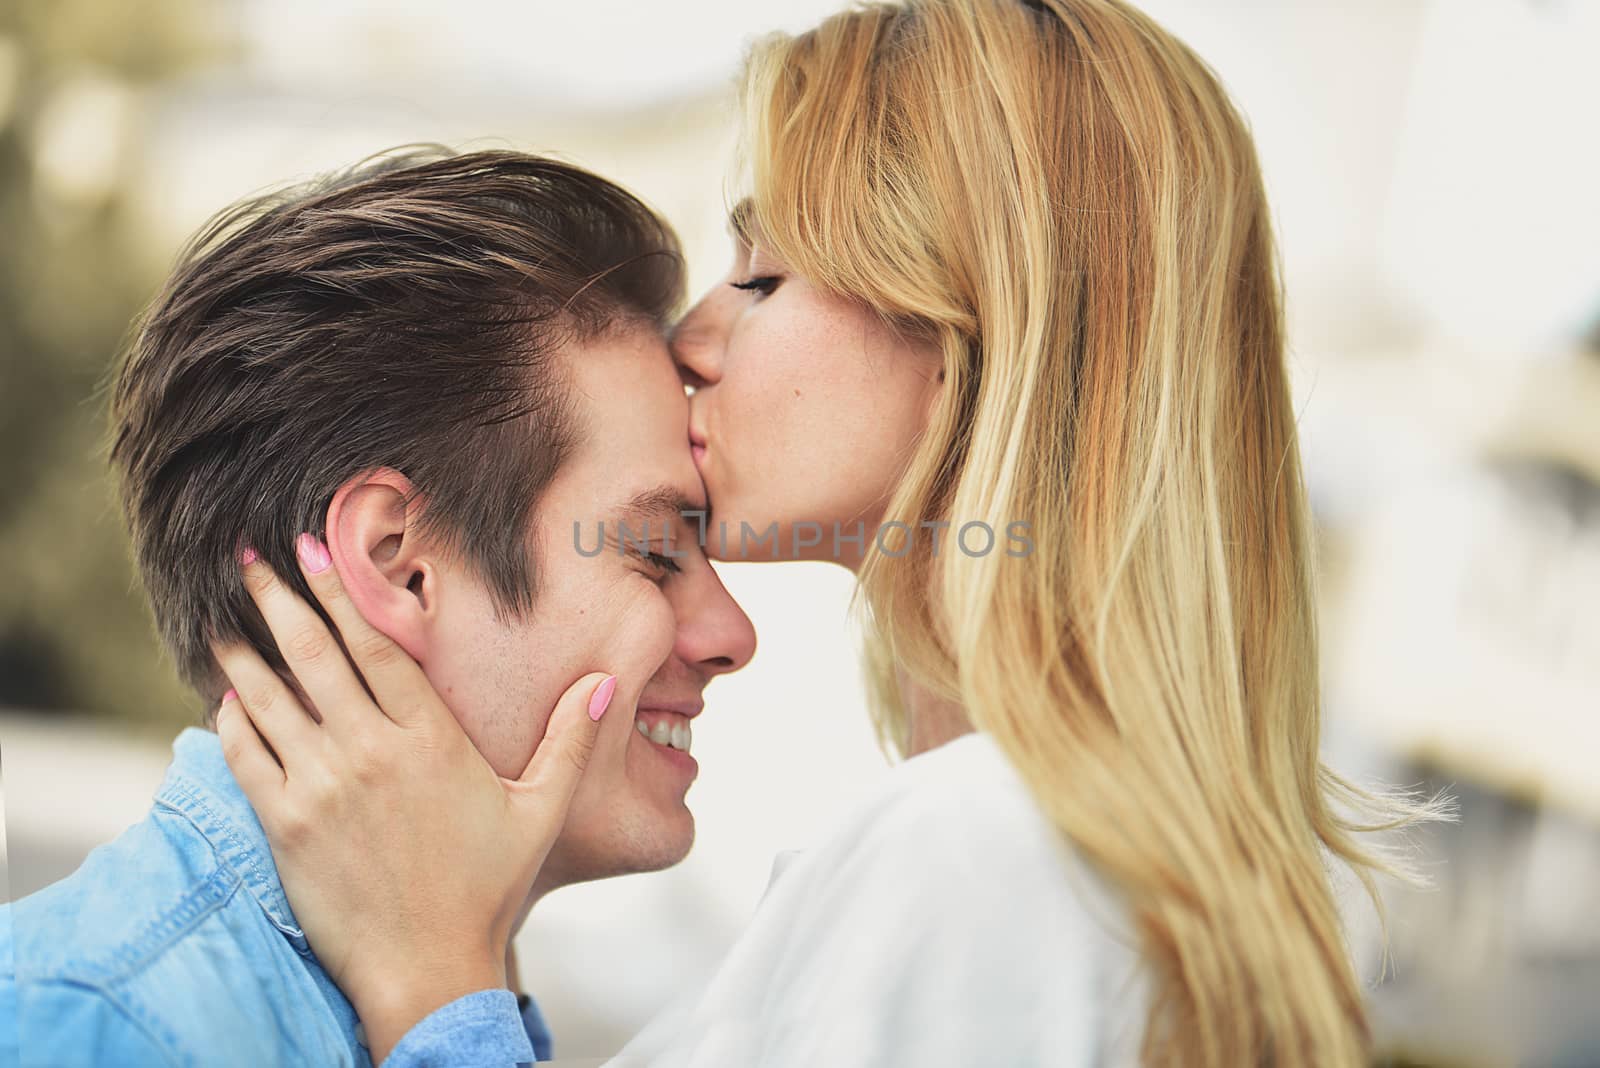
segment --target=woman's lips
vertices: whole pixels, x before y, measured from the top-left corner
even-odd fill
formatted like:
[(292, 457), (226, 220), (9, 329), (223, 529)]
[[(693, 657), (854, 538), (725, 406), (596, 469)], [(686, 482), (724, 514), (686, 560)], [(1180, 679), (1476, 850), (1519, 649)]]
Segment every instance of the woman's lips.
[(691, 428), (689, 432), (689, 443), (692, 458), (698, 469), (707, 451), (706, 441), (704, 433)]

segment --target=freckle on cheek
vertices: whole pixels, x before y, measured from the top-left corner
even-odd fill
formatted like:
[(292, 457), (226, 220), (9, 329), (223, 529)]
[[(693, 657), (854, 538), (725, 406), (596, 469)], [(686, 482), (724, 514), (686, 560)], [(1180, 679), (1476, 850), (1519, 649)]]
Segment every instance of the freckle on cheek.
[(801, 391), (798, 389), (794, 389), (794, 395), (797, 399), (801, 397)]

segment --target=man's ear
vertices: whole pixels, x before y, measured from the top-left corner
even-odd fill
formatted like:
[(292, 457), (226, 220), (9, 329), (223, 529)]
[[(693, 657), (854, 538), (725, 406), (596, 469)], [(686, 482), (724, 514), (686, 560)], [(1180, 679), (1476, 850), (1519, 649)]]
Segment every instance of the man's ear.
[(436, 548), (425, 541), (418, 528), (421, 502), (414, 498), (411, 481), (394, 469), (380, 468), (351, 478), (334, 494), (327, 513), (326, 542), (347, 594), (362, 616), (420, 662), (427, 654), (438, 578)]

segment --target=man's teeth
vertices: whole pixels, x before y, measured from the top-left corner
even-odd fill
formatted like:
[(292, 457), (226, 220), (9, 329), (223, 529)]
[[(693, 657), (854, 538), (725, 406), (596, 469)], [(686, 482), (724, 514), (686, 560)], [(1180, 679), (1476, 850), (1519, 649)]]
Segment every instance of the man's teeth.
[(667, 746), (687, 753), (691, 750), (692, 732), (687, 722), (669, 724), (663, 720), (657, 720), (653, 727), (648, 725), (642, 720), (636, 720), (636, 730), (656, 744)]

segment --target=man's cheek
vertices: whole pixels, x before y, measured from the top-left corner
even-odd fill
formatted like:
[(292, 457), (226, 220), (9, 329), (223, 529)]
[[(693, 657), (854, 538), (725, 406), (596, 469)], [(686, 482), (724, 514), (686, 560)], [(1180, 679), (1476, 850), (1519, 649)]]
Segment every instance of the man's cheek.
[(586, 777), (618, 779), (625, 776), (631, 748), (636, 738), (635, 715), (619, 717), (611, 731), (601, 730), (592, 759), (598, 766), (591, 768), (592, 776), (586, 773)]
[(532, 714), (519, 708), (514, 712), (498, 715), (488, 722), (480, 723), (475, 728), (462, 720), (462, 725), (474, 745), (495, 772), (503, 778), (515, 779), (521, 776), (543, 740), (548, 718), (543, 712)]

